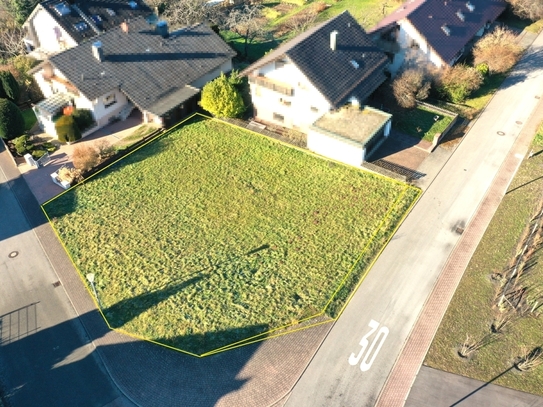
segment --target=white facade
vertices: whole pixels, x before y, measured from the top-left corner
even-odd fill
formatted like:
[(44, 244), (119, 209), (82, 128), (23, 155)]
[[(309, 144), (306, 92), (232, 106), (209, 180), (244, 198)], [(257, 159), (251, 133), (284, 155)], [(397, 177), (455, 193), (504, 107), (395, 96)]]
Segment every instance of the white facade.
[(289, 96), (255, 83), (250, 83), (252, 103), (255, 109), (255, 118), (263, 121), (306, 132), (309, 126), (321, 116), (330, 110), (331, 105), (309, 81), (306, 76), (285, 56), (284, 62), (272, 62), (252, 72), (251, 76), (261, 75), (282, 86), (293, 89), (293, 94)]
[(399, 20), (399, 30), (397, 36), (397, 42), (400, 47), (400, 51), (395, 53), (393, 61), (389, 68), (389, 70), (394, 77), (407, 58), (415, 56), (418, 61), (427, 61), (440, 68), (447, 64), (435, 51), (418, 31), (407, 19)]
[(362, 144), (346, 139), (323, 134), (315, 130), (310, 129), (307, 135), (307, 148), (312, 151), (320, 155), (354, 166), (360, 167), (364, 161), (366, 152), (365, 148)]
[(76, 41), (66, 32), (48, 12), (38, 5), (36, 9), (32, 14), (24, 25), (27, 30), (32, 30), (30, 26), (32, 23), (34, 31), (39, 42), (39, 44), (35, 44), (28, 35), (24, 40), (28, 50), (31, 48), (37, 49), (46, 54), (54, 54), (66, 49), (71, 48), (77, 45)]
[(211, 72), (201, 77), (195, 81), (190, 84), (190, 86), (201, 89), (204, 85), (220, 76), (221, 73), (229, 73), (232, 69), (232, 62), (230, 58), (220, 66)]
[[(113, 89), (109, 92), (94, 100), (90, 100), (73, 86), (60, 71), (49, 66), (45, 66), (43, 69), (35, 73), (34, 77), (43, 94), (46, 99), (58, 93), (66, 93), (72, 96), (73, 105), (77, 108), (82, 109), (88, 109), (92, 111), (97, 125), (93, 130), (94, 131), (106, 125), (119, 114), (122, 109), (127, 105), (128, 101), (126, 95), (117, 89)], [(38, 108), (34, 110), (41, 126), (45, 132), (52, 135), (56, 135), (55, 126), (50, 113), (42, 111)]]

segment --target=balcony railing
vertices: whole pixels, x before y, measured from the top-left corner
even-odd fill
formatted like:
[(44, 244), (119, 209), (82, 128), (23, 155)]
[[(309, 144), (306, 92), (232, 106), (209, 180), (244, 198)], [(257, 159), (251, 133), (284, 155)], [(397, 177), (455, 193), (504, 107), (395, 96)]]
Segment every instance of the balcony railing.
[(67, 91), (77, 96), (79, 96), (79, 92), (77, 88), (70, 82), (69, 81), (55, 75), (43, 75), (43, 78), (48, 81), (54, 81), (63, 85), (64, 85)]
[(272, 80), (263, 76), (256, 76), (252, 75), (254, 76), (249, 76), (249, 82), (288, 96), (292, 96), (294, 92), (293, 87), (287, 84)]

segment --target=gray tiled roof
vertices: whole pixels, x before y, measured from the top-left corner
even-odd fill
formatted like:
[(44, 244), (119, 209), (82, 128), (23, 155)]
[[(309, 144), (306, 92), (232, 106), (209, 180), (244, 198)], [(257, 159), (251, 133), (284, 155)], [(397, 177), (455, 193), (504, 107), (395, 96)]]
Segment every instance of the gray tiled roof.
[[(152, 15), (152, 10), (145, 4), (143, 0), (132, 0), (137, 5), (133, 9), (129, 4), (129, 0), (89, 0), (73, 2), (75, 7), (66, 0), (47, 0), (39, 3), (78, 44), (95, 36), (102, 31), (107, 30), (119, 25), (123, 21), (133, 19), (141, 16), (146, 17)], [(55, 7), (60, 3), (64, 3), (68, 7), (69, 13), (61, 15), (57, 12)], [(75, 25), (83, 21), (87, 27), (80, 30), (76, 29)], [(111, 16), (107, 9), (108, 9), (115, 15)], [(35, 27), (35, 31), (39, 31), (40, 27)]]
[[(364, 100), (385, 80), (384, 69), (388, 63), (388, 57), (375, 46), (371, 39), (364, 30), (346, 10), (341, 14), (305, 32), (288, 42), (282, 45), (243, 71), (241, 75), (247, 75), (256, 69), (286, 55), (307, 76), (309, 80), (326, 99), (336, 108), (346, 103), (350, 96), (355, 96), (360, 100)], [(338, 32), (336, 50), (330, 49), (330, 34), (333, 30)], [(357, 69), (350, 63), (351, 59), (359, 65)]]
[(127, 34), (118, 27), (96, 37), (95, 41), (101, 41), (104, 54), (104, 61), (100, 62), (92, 55), (92, 43), (88, 42), (67, 50), (50, 58), (50, 62), (64, 74), (88, 99), (93, 100), (117, 88), (124, 92), (138, 107), (159, 115), (166, 113), (174, 98), (180, 103), (185, 99), (179, 99), (195, 92), (186, 86), (217, 68), (236, 54), (215, 32), (204, 24), (194, 25), (172, 33), (169, 38), (164, 39), (154, 31), (154, 27), (141, 18), (128, 22), (129, 28)]
[[(427, 0), (411, 12), (407, 18), (445, 62), (451, 61), (455, 56), (475, 35), (488, 22), (493, 22), (506, 8), (505, 0), (472, 0), (468, 1), (474, 6), (473, 12), (468, 9), (466, 0)], [(450, 28), (450, 35), (446, 34), (441, 27), (445, 24)], [(460, 10), (464, 18), (464, 22), (455, 14)]]

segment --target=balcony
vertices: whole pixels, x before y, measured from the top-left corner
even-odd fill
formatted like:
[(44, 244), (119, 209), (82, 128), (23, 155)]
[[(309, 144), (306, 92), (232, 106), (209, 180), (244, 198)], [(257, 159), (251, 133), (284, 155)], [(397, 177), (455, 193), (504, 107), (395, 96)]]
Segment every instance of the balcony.
[(62, 84), (66, 89), (69, 92), (76, 96), (79, 96), (79, 92), (77, 88), (70, 82), (69, 81), (55, 75), (47, 75), (43, 75), (44, 80), (51, 82), (52, 81)]
[(249, 82), (263, 87), (285, 95), (290, 96), (294, 95), (294, 91), (293, 87), (288, 84), (282, 83), (268, 78), (263, 76), (259, 76), (251, 75), (249, 78)]

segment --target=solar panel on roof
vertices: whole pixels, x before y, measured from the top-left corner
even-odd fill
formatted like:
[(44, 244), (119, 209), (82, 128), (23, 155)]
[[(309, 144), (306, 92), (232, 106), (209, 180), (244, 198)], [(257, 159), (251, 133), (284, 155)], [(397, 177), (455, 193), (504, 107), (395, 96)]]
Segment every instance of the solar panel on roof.
[(61, 16), (63, 16), (67, 15), (71, 13), (71, 10), (69, 6), (64, 2), (61, 2), (53, 6), (54, 10)]

